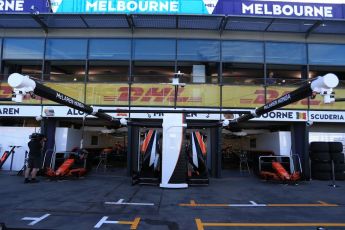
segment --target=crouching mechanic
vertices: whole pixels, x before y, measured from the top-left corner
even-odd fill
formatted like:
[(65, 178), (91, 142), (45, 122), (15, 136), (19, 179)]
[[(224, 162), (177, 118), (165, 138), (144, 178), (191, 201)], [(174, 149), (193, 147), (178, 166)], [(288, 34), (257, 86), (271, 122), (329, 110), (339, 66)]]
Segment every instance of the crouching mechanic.
[[(30, 137), (30, 141), (28, 142), (29, 152), (28, 164), (25, 173), (25, 178), (24, 183), (35, 183), (39, 182), (36, 178), (37, 173), (39, 170), (41, 163), (41, 156), (45, 141), (46, 141), (46, 137), (42, 134), (37, 133), (33, 133)], [(31, 175), (31, 179), (29, 179), (30, 177), (30, 173)]]

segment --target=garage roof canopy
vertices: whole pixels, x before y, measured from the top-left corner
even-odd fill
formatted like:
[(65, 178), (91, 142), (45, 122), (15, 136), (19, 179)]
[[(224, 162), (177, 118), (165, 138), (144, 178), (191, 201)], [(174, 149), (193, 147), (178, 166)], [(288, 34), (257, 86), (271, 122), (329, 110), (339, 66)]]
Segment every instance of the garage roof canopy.
[(45, 30), (52, 28), (111, 28), (115, 29), (120, 28), (126, 28), (130, 29), (141, 28), (170, 29), (196, 29), (207, 30), (230, 31), (246, 31), (269, 32), (280, 32), (301, 33), (308, 34), (312, 33), (323, 34), (345, 34), (345, 20), (334, 20), (330, 21), (319, 19), (300, 19), (278, 18), (269, 18), (241, 16), (202, 15), (163, 15), (141, 14), (133, 14), (129, 15), (125, 14), (36, 14), (2, 14), (0, 17), (0, 28), (41, 28)]

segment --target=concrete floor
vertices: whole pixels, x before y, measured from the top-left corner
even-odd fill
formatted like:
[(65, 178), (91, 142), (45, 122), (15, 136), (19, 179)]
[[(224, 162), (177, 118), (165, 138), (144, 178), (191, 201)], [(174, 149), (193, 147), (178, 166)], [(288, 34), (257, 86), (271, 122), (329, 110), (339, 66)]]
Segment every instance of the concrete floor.
[(131, 186), (130, 178), (116, 175), (116, 173), (92, 173), (83, 179), (59, 181), (49, 181), (41, 177), (41, 182), (36, 184), (24, 184), (22, 177), (16, 176), (12, 173), (0, 171), (0, 223), (4, 222), (9, 229), (155, 229), (239, 229), (243, 230), (252, 229), (315, 229), (319, 226), (332, 226), (325, 229), (345, 229), (345, 181), (336, 182), (341, 187), (335, 188), (328, 186), (331, 182), (327, 181), (314, 181), (302, 182), (298, 185), (288, 185), (266, 182), (254, 176), (225, 172), (226, 178), (220, 179), (211, 179), (209, 187), (191, 187), (187, 189), (163, 189), (153, 186)]

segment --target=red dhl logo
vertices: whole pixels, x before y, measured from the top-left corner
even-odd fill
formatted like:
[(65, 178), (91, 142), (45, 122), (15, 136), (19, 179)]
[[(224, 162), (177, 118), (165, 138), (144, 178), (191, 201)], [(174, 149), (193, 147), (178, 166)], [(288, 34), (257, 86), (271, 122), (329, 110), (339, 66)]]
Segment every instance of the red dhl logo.
[[(174, 102), (175, 98), (175, 93), (173, 88), (167, 87), (162, 88), (154, 87), (146, 89), (141, 87), (131, 87), (131, 102), (163, 102), (165, 101), (170, 102)], [(104, 101), (115, 101), (124, 102), (128, 101), (129, 97), (129, 87), (120, 87), (118, 90), (119, 96), (104, 96)], [(197, 97), (181, 96), (184, 91), (184, 88), (179, 88), (177, 96), (177, 102), (202, 102), (202, 97)]]
[(127, 117), (129, 115), (126, 113), (118, 113), (115, 115), (120, 116)]
[[(240, 99), (240, 104), (258, 104), (263, 105), (265, 102), (265, 91), (260, 89), (255, 91), (254, 94), (257, 95), (255, 99)], [(266, 91), (267, 95), (267, 102), (269, 102), (282, 96), (291, 92), (292, 91), (285, 91), (282, 93), (276, 90), (268, 90)], [(307, 106), (308, 104), (308, 99), (304, 99), (291, 104), (294, 105), (298, 104)], [(322, 101), (313, 99), (314, 100), (310, 100), (310, 105), (320, 105)]]

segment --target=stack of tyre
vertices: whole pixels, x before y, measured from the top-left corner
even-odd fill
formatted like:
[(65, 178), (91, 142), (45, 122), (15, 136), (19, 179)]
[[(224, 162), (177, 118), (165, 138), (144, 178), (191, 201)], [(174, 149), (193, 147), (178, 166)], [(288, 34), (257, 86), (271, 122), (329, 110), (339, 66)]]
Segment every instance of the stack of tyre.
[(334, 162), (335, 180), (345, 180), (345, 168), (344, 159), (343, 146), (341, 142), (310, 142), (310, 147), (311, 171), (312, 178), (319, 180), (332, 180), (332, 161)]

